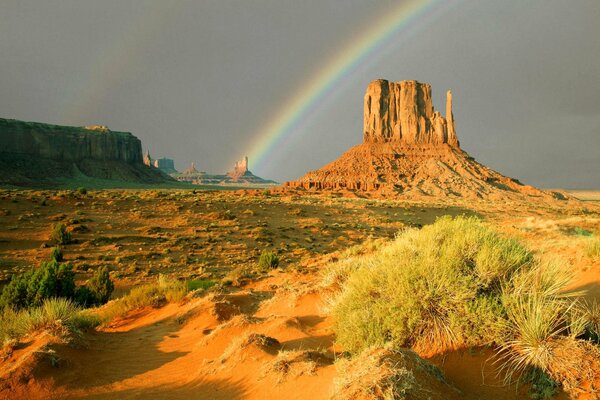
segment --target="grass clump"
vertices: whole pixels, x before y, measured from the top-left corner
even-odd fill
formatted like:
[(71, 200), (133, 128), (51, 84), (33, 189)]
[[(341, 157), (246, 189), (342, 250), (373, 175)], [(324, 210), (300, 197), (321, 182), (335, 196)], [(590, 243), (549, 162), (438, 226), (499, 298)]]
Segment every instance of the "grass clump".
[(96, 317), (84, 311), (71, 300), (63, 298), (52, 298), (45, 299), (39, 307), (34, 307), (17, 311), (13, 308), (7, 307), (0, 311), (0, 339), (2, 343), (6, 343), (12, 340), (17, 340), (26, 335), (38, 331), (47, 330), (55, 334), (63, 336), (72, 333), (78, 333), (83, 329), (93, 328), (98, 325), (99, 321)]
[(57, 223), (53, 228), (51, 234), (51, 239), (59, 245), (63, 245), (71, 243), (72, 239), (71, 233), (67, 231), (66, 225), (62, 223)]
[(168, 303), (181, 301), (189, 291), (186, 282), (168, 278), (161, 274), (156, 282), (144, 285), (138, 286), (132, 289), (130, 293), (123, 297), (113, 301), (97, 312), (104, 322), (109, 322), (115, 318), (123, 316), (133, 310), (147, 306), (160, 307)]
[(197, 280), (193, 280), (187, 281), (187, 291), (202, 290), (207, 290), (214, 286), (216, 283), (215, 281), (207, 279), (195, 279)]
[(600, 237), (595, 236), (587, 238), (587, 244), (586, 242), (585, 252), (587, 256), (593, 259), (596, 258), (600, 258)]
[(267, 251), (263, 251), (260, 256), (258, 262), (258, 266), (260, 270), (264, 271), (268, 271), (268, 270), (277, 268), (279, 266), (280, 260), (275, 252)]

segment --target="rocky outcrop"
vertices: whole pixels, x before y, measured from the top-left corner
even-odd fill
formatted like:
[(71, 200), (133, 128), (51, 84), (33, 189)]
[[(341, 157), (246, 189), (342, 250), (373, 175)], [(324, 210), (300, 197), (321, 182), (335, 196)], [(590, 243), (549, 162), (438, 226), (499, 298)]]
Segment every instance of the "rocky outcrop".
[(62, 180), (79, 176), (149, 183), (171, 180), (168, 176), (143, 165), (141, 141), (131, 133), (110, 131), (106, 126), (98, 125), (82, 127), (72, 127), (5, 119), (0, 118), (0, 184), (23, 185), (34, 185), (39, 183), (50, 184), (58, 178)]
[(248, 172), (249, 172), (248, 167), (248, 157), (246, 156), (240, 160), (236, 162), (232, 171), (228, 172), (228, 175), (231, 179), (236, 180), (242, 177)]
[(385, 80), (377, 80), (369, 83), (364, 99), (364, 142), (350, 149), (338, 159), (318, 170), (309, 172), (297, 181), (286, 182), (285, 186), (293, 189), (350, 191), (389, 197), (420, 198), (427, 196), (446, 198), (472, 198), (503, 199), (528, 195), (547, 198), (552, 198), (551, 194), (523, 184), (478, 163), (460, 148), (455, 128), (455, 123), (452, 107), (452, 91), (447, 91), (446, 112), (445, 117), (432, 108), (430, 85), (413, 81), (389, 82)]
[(271, 180), (267, 180), (257, 176), (248, 170), (248, 157), (246, 156), (235, 163), (233, 170), (224, 175), (218, 174), (209, 174), (205, 172), (198, 172), (192, 162), (191, 167), (180, 174), (176, 173), (170, 175), (180, 181), (200, 185), (213, 185), (228, 186), (251, 187), (262, 187), (275, 185), (277, 182)]
[(168, 174), (175, 173), (177, 173), (177, 170), (175, 168), (175, 164), (173, 159), (165, 158), (164, 157), (153, 161), (153, 166), (164, 172)]
[(138, 138), (127, 132), (117, 132), (75, 127), (60, 126), (47, 124), (6, 119), (0, 119), (0, 153), (25, 154), (60, 161), (66, 161), (77, 162), (85, 159), (123, 161), (130, 164), (141, 163), (142, 159), (141, 143)]
[(448, 144), (454, 146), (459, 146), (455, 133), (452, 111), (452, 93), (448, 91), (446, 118), (433, 109), (430, 85), (411, 80), (407, 81), (395, 82), (380, 79), (372, 82), (368, 85), (364, 99), (364, 142), (390, 142), (408, 144)]

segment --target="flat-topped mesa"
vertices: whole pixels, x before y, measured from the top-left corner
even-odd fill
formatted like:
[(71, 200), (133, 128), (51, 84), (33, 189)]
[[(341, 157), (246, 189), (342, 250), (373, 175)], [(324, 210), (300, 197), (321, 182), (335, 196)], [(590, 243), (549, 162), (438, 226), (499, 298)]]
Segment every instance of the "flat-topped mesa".
[(459, 143), (456, 136), (452, 111), (452, 93), (448, 90), (447, 97), (446, 118), (433, 109), (431, 97), (431, 85), (413, 80), (394, 82), (381, 79), (370, 82), (364, 98), (364, 142), (393, 142), (403, 144), (446, 144), (458, 147)]

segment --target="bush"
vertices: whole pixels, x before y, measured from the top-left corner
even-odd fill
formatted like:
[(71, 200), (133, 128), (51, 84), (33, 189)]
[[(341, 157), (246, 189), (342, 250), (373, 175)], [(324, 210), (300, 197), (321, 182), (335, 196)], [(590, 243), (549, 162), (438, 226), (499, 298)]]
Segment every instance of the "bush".
[(276, 253), (268, 251), (263, 251), (260, 256), (258, 262), (258, 267), (263, 271), (265, 271), (279, 267), (279, 259)]
[(114, 285), (110, 278), (109, 272), (106, 267), (100, 267), (96, 272), (90, 280), (88, 284), (90, 292), (94, 297), (97, 304), (105, 304), (109, 299), (114, 289)]
[[(355, 269), (348, 266), (349, 258), (338, 267), (351, 274), (342, 285), (332, 303), (334, 327), (338, 342), (354, 355), (371, 346), (412, 347), (430, 354), (462, 347), (493, 345), (497, 350), (500, 364), (508, 382), (514, 376), (537, 375), (538, 395), (542, 396), (552, 391), (553, 384), (548, 379), (561, 383), (565, 390), (574, 390), (579, 382), (571, 371), (578, 371), (578, 376), (593, 377), (600, 357), (600, 349), (581, 337), (592, 336), (598, 325), (598, 308), (594, 306), (581, 307), (578, 298), (582, 293), (566, 291), (571, 279), (567, 267), (559, 263), (534, 260), (531, 253), (514, 240), (500, 236), (487, 225), (474, 218), (459, 217), (455, 219), (444, 217), (421, 230), (406, 231), (389, 245), (359, 260)], [(338, 275), (330, 270), (325, 276), (339, 282)]]
[(515, 240), (503, 238), (476, 218), (459, 217), (455, 219), (444, 217), (423, 229), (406, 231), (391, 244), (373, 253), (366, 262), (349, 276), (343, 290), (333, 304), (334, 327), (338, 340), (346, 350), (356, 353), (366, 348), (392, 343), (398, 346), (410, 346), (431, 351), (491, 343), (496, 337), (497, 323), (502, 307), (500, 300), (501, 280), (509, 278), (514, 271), (532, 261), (532, 255)]
[(64, 257), (61, 249), (60, 246), (56, 246), (52, 248), (50, 256), (51, 260), (53, 260), (57, 262), (62, 262)]
[(46, 299), (60, 297), (72, 299), (75, 293), (74, 274), (70, 263), (60, 264), (54, 260), (49, 262), (43, 262), (38, 269), (33, 269), (19, 276), (13, 275), (8, 285), (4, 287), (0, 296), (0, 308), (9, 307), (19, 310), (20, 309), (40, 306)]
[(59, 264), (56, 260), (41, 263), (39, 268), (31, 270), (21, 275), (13, 275), (9, 284), (4, 287), (0, 296), (0, 309), (8, 307), (18, 310), (41, 306), (46, 299), (53, 298), (62, 298), (72, 300), (80, 306), (87, 307), (106, 303), (112, 293), (114, 286), (106, 267), (99, 268), (89, 282), (89, 287), (84, 286), (76, 287), (74, 280), (75, 276), (70, 263)]
[(77, 190), (77, 192), (81, 195), (86, 195), (87, 193), (87, 189), (84, 187), (79, 187)]
[(51, 239), (55, 242), (60, 245), (69, 244), (72, 239), (71, 234), (67, 230), (65, 224), (61, 223), (57, 223), (53, 228), (51, 235)]

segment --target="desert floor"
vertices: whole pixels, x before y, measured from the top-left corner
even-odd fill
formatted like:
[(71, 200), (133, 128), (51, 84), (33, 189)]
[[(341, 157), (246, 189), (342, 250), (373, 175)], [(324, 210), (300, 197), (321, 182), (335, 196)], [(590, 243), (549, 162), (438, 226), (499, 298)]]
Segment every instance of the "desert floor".
[[(212, 281), (216, 284), (201, 296), (188, 296), (182, 303), (137, 310), (103, 328), (89, 332), (66, 344), (45, 335), (34, 336), (0, 361), (1, 398), (106, 398), (225, 399), (248, 398), (326, 399), (332, 396), (337, 378), (336, 361), (344, 354), (336, 345), (327, 308), (327, 292), (321, 288), (321, 271), (347, 251), (366, 252), (365, 241), (392, 239), (402, 229), (430, 224), (440, 215), (478, 215), (509, 235), (515, 236), (539, 254), (563, 258), (575, 277), (572, 289), (585, 289), (587, 298), (600, 300), (600, 259), (586, 255), (585, 248), (591, 235), (600, 233), (600, 204), (594, 201), (549, 204), (525, 203), (494, 204), (482, 202), (413, 202), (260, 191), (229, 191), (157, 190), (39, 191), (5, 190), (0, 192), (0, 278), (5, 283), (12, 273), (21, 272), (49, 258), (51, 229), (58, 221), (67, 224), (75, 242), (64, 246), (65, 260), (73, 263), (78, 279), (84, 282), (98, 266), (108, 265), (117, 287), (112, 297), (119, 297), (138, 284), (153, 282), (162, 274), (188, 280)], [(503, 386), (487, 349), (468, 348), (445, 354), (422, 354), (442, 370), (448, 382), (461, 390), (444, 398), (475, 398), (512, 399), (526, 397), (527, 387)], [(257, 259), (263, 250), (276, 250), (281, 259), (280, 267), (267, 273), (256, 270)]]

